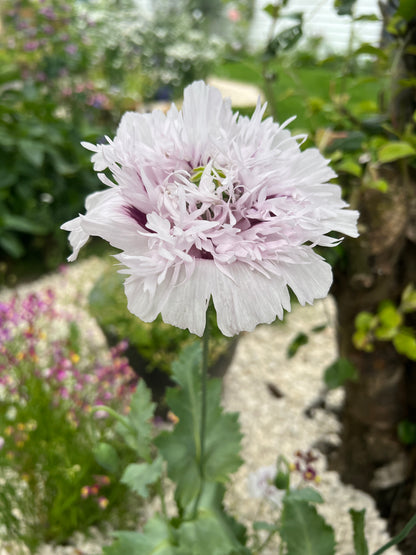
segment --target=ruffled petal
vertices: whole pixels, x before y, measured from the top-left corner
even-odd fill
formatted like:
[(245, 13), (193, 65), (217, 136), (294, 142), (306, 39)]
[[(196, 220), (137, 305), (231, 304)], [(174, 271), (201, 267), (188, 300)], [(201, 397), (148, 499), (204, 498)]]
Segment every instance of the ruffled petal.
[(331, 266), (310, 248), (304, 246), (304, 254), (306, 257), (303, 261), (291, 263), (283, 263), (279, 264), (279, 268), (287, 283), (298, 299), (301, 305), (312, 304), (314, 300), (326, 297), (332, 283), (332, 271)]

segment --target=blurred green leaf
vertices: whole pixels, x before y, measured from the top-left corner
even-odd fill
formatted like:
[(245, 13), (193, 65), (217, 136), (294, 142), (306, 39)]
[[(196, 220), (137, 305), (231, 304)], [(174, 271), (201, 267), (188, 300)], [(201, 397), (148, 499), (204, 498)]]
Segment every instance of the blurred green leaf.
[(116, 539), (112, 545), (103, 547), (103, 553), (106, 555), (184, 555), (189, 555), (182, 552), (180, 548), (171, 544), (175, 541), (173, 535), (173, 531), (169, 525), (160, 516), (155, 516), (146, 523), (143, 532), (115, 532), (114, 535)]
[(289, 359), (295, 356), (300, 347), (308, 343), (309, 339), (307, 335), (303, 332), (299, 332), (288, 346), (286, 355)]
[(416, 290), (413, 285), (414, 284), (409, 284), (405, 289), (402, 294), (401, 302), (400, 306), (401, 310), (405, 313), (416, 311)]
[(379, 21), (380, 19), (377, 14), (361, 14), (361, 15), (354, 17), (354, 21)]
[(349, 512), (351, 517), (353, 528), (353, 539), (354, 543), (355, 555), (367, 555), (369, 554), (367, 542), (365, 536), (365, 509), (358, 511), (350, 508)]
[(416, 154), (416, 150), (409, 143), (402, 141), (397, 141), (395, 142), (389, 142), (380, 148), (378, 152), (378, 160), (383, 163), (387, 163)]
[(145, 463), (134, 463), (127, 466), (121, 478), (121, 482), (125, 484), (133, 491), (145, 499), (149, 496), (148, 486), (154, 484), (161, 477), (163, 466), (163, 462), (161, 457), (157, 457), (151, 464)]
[(25, 250), (22, 243), (16, 236), (6, 232), (2, 232), (0, 235), (0, 247), (8, 254), (13, 258), (17, 259), (21, 257), (25, 252)]
[(324, 373), (324, 379), (326, 386), (330, 389), (334, 389), (344, 385), (346, 381), (358, 381), (358, 373), (354, 365), (348, 360), (344, 358), (340, 358), (334, 362), (334, 363), (327, 367)]
[(33, 234), (40, 235), (47, 233), (48, 229), (40, 223), (32, 221), (25, 217), (11, 214), (4, 214), (0, 219), (0, 225), (6, 229), (20, 232)]
[(335, 555), (335, 537), (333, 529), (324, 520), (318, 513), (314, 506), (305, 501), (293, 501), (289, 499), (285, 499), (283, 505), (283, 510), (281, 516), (280, 534), (282, 539), (286, 546), (287, 552), (291, 555)]
[(18, 146), (20, 151), (26, 160), (34, 166), (39, 168), (42, 164), (44, 159), (45, 150), (44, 145), (41, 141), (37, 142), (30, 140), (26, 139), (22, 139), (18, 141)]
[(387, 60), (388, 56), (386, 52), (381, 48), (379, 48), (373, 45), (368, 43), (364, 43), (359, 46), (353, 53), (354, 56), (362, 55), (363, 54), (365, 55), (376, 56), (377, 58)]
[(289, 490), (284, 498), (293, 501), (301, 501), (313, 503), (323, 503), (324, 501), (322, 497), (318, 491), (310, 487), (304, 487), (299, 489)]
[[(168, 475), (177, 484), (176, 497), (181, 507), (187, 507), (198, 493), (200, 486), (199, 458), (201, 451), (200, 443), (201, 389), (200, 369), (202, 361), (201, 347), (198, 343), (194, 343), (183, 350), (172, 366), (173, 377), (180, 387), (168, 390), (167, 397), (168, 405), (179, 420), (172, 432), (164, 431), (154, 441), (168, 464)], [(241, 435), (238, 422), (238, 415), (233, 413), (224, 413), (221, 404), (221, 380), (210, 379), (207, 386), (207, 406), (208, 410), (206, 424), (205, 473), (206, 481), (223, 483), (227, 481), (229, 474), (237, 470), (241, 463), (241, 459), (239, 455)]]
[(100, 442), (93, 450), (94, 457), (98, 464), (103, 468), (109, 472), (115, 474), (119, 472), (120, 466), (120, 460), (118, 454), (116, 450), (110, 443)]
[(414, 19), (416, 12), (416, 0), (400, 0), (399, 5), (397, 12), (397, 15), (403, 18), (407, 21), (410, 22), (413, 17)]
[(387, 300), (380, 303), (377, 314), (381, 325), (388, 329), (394, 329), (401, 325), (403, 318), (401, 314), (396, 307), (392, 301)]
[(356, 315), (354, 323), (355, 323), (355, 328), (360, 331), (368, 332), (369, 330), (374, 329), (375, 325), (377, 325), (377, 318), (371, 313), (367, 311), (362, 311)]
[(398, 427), (398, 435), (399, 439), (403, 444), (408, 445), (412, 445), (416, 443), (416, 423), (408, 420), (404, 420), (399, 422)]
[(348, 173), (357, 177), (361, 177), (363, 172), (363, 169), (361, 165), (352, 159), (350, 158), (344, 158), (337, 166), (337, 170), (340, 172), (344, 172)]
[(353, 12), (353, 8), (356, 1), (357, 0), (335, 0), (334, 6), (336, 11), (338, 15), (342, 16), (343, 15), (348, 15), (352, 16)]
[(256, 530), (265, 530), (269, 532), (274, 532), (272, 531), (278, 530), (277, 529), (276, 525), (263, 521), (255, 521), (253, 524), (253, 529)]
[(150, 454), (152, 435), (152, 425), (151, 420), (154, 414), (155, 404), (151, 402), (151, 391), (146, 387), (145, 383), (142, 379), (138, 384), (136, 390), (131, 399), (130, 406), (130, 411), (127, 416), (118, 416), (123, 423), (117, 421), (116, 428), (117, 432), (121, 434), (128, 446), (137, 452), (138, 456), (146, 460), (150, 460)]
[(281, 7), (277, 2), (275, 3), (271, 3), (267, 5), (262, 10), (274, 19), (278, 19)]
[(403, 327), (393, 336), (393, 343), (395, 348), (398, 353), (405, 356), (411, 360), (416, 361), (416, 340), (415, 331), (411, 328)]

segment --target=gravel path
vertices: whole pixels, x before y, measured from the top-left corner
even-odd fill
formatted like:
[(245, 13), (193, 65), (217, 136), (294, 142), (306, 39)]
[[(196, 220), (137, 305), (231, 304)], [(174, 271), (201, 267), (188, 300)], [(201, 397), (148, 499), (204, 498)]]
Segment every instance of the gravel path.
[[(273, 516), (273, 509), (266, 504), (259, 508), (259, 502), (249, 497), (247, 485), (247, 475), (262, 466), (274, 464), (278, 455), (283, 455), (292, 461), (296, 450), (305, 451), (313, 447), (316, 441), (323, 439), (334, 442), (338, 440), (339, 425), (333, 414), (317, 409), (313, 418), (307, 418), (303, 412), (316, 398), (322, 386), (322, 371), (336, 356), (333, 321), (334, 313), (333, 301), (329, 298), (307, 307), (297, 307), (287, 316), (285, 325), (259, 326), (255, 332), (241, 336), (234, 359), (224, 379), (223, 405), (227, 410), (238, 411), (244, 436), (242, 453), (245, 464), (233, 477), (226, 499), (227, 506), (246, 524), (253, 520), (265, 520)], [(337, 474), (326, 470), (324, 458), (320, 458), (317, 463), (321, 480), (317, 488), (326, 501), (318, 510), (334, 527), (338, 544), (337, 555), (353, 555), (351, 523), (348, 508), (366, 509), (367, 521), (367, 536), (371, 552), (388, 540), (384, 522), (379, 516), (370, 497), (354, 488), (341, 484)], [(62, 271), (21, 287), (22, 293), (52, 287), (57, 295), (57, 302), (71, 311), (89, 338), (89, 342), (97, 349), (105, 348), (104, 336), (86, 310), (86, 296), (107, 263), (96, 257), (68, 266)], [(91, 540), (76, 535), (73, 546), (62, 547), (43, 546), (38, 555), (91, 555), (100, 553), (105, 537), (97, 533)], [(329, 323), (324, 332), (310, 335), (309, 344), (301, 348), (295, 357), (289, 360), (285, 356), (288, 344), (299, 331), (309, 332), (314, 326)], [(337, 407), (342, 401), (342, 393), (333, 391), (328, 401)], [(12, 547), (0, 544), (0, 555), (21, 554)], [(277, 397), (270, 393), (270, 384), (278, 389), (283, 396)], [(277, 555), (277, 548), (274, 543), (264, 555)], [(392, 547), (387, 553), (392, 555), (400, 553)], [(1, 297), (9, 295), (6, 290)]]

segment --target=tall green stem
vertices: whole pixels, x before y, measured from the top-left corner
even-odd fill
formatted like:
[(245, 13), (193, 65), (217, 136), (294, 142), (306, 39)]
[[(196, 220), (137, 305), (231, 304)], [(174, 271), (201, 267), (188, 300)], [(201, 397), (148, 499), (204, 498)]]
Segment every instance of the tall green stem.
[(206, 429), (207, 407), (207, 390), (208, 368), (209, 338), (210, 334), (209, 315), (209, 311), (207, 311), (206, 320), (206, 324), (203, 336), (203, 348), (201, 374), (201, 408), (200, 429), (199, 442), (200, 440), (199, 462), (200, 488), (195, 503), (193, 513), (195, 518), (197, 513), (198, 507), (202, 493), (205, 479), (205, 439)]

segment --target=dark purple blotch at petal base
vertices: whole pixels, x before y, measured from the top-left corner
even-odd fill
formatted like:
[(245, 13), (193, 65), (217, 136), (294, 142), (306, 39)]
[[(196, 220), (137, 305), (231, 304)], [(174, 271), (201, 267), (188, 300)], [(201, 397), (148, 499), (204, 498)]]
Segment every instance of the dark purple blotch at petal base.
[(154, 232), (154, 231), (148, 228), (146, 224), (147, 224), (147, 214), (144, 213), (134, 206), (129, 205), (129, 206), (124, 207), (125, 211), (129, 217), (130, 217), (141, 227), (145, 229), (150, 232)]

